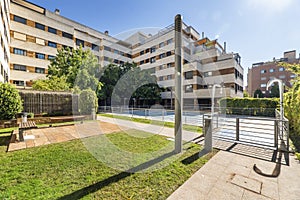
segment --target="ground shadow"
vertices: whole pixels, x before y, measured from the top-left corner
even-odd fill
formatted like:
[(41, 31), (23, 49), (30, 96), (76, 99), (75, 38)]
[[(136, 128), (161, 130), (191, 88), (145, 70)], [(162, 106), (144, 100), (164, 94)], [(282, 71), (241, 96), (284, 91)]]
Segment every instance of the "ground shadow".
[[(272, 173), (270, 174), (265, 173), (256, 166), (256, 164), (254, 164), (253, 169), (256, 173), (262, 176), (274, 178), (276, 178), (280, 175), (282, 162), (282, 158), (284, 155), (285, 162), (289, 167), (289, 154), (290, 153), (281, 151), (275, 150), (272, 159), (272, 161), (276, 163), (275, 167)], [(281, 144), (281, 148), (283, 148), (285, 145), (283, 141)], [(278, 154), (278, 158), (277, 160), (277, 156)]]
[(211, 152), (204, 149), (200, 150), (202, 151), (196, 153), (189, 157), (188, 157), (181, 161), (182, 164), (187, 165), (191, 164), (200, 158), (208, 154), (209, 153)]
[(103, 180), (91, 185), (76, 191), (72, 193), (59, 198), (57, 199), (60, 200), (75, 200), (80, 199), (89, 194), (97, 191), (113, 183), (117, 182), (138, 172), (146, 169), (176, 154), (174, 150), (170, 152), (165, 154), (149, 161), (141, 164), (135, 167), (130, 169), (126, 172), (122, 172), (120, 173)]

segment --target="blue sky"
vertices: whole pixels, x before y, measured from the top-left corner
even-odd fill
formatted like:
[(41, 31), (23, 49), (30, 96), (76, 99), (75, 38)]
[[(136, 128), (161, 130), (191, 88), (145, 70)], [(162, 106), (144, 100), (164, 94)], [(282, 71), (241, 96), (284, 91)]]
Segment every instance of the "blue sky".
[(213, 39), (217, 38), (220, 43), (227, 42), (227, 51), (232, 52), (238, 52), (242, 58), (242, 64), (246, 73), (248, 68), (256, 62), (272, 60), (273, 57), (279, 58), (283, 56), (283, 52), (296, 49), (299, 56), (300, 50), (300, 28), (299, 24), (300, 14), (300, 0), (209, 0), (190, 0), (186, 1), (180, 0), (153, 0), (149, 1), (137, 0), (118, 1), (114, 0), (61, 0), (28, 0), (52, 11), (56, 8), (60, 9), (62, 15), (89, 26), (102, 32), (108, 29), (111, 36), (116, 36), (123, 32), (129, 31), (135, 29), (146, 29), (150, 27), (159, 28), (165, 27), (173, 23), (175, 14), (182, 14), (184, 20), (188, 25), (192, 25), (199, 33), (204, 32), (209, 38)]

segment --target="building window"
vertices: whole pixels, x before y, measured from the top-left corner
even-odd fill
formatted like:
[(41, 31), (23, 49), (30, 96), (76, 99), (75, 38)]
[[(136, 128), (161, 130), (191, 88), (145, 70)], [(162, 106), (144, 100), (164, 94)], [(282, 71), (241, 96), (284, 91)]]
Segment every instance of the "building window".
[(40, 68), (36, 67), (35, 69), (35, 73), (45, 74), (45, 69), (44, 68)]
[(162, 48), (164, 46), (164, 42), (162, 42), (159, 44), (159, 48)]
[(204, 72), (204, 77), (211, 77), (212, 76), (212, 72)]
[(50, 47), (57, 48), (57, 44), (53, 42), (49, 41), (48, 42), (48, 46)]
[(140, 65), (143, 65), (144, 64), (144, 60), (141, 60), (140, 63)]
[(55, 56), (49, 55), (48, 56), (48, 60), (54, 60), (55, 58)]
[(24, 18), (14, 15), (14, 21), (21, 23), (26, 25), (27, 24), (27, 20)]
[(37, 53), (36, 54), (36, 58), (41, 59), (45, 59), (45, 54)]
[(57, 30), (55, 28), (49, 27), (48, 28), (48, 32), (55, 34), (57, 34)]
[(73, 39), (73, 35), (65, 32), (62, 32), (62, 36), (69, 39)]
[(36, 22), (35, 24), (35, 28), (37, 28), (41, 30), (45, 30), (45, 25), (41, 24)]
[(92, 50), (97, 51), (99, 51), (99, 46), (95, 44), (92, 44)]
[(25, 50), (14, 48), (14, 54), (16, 54), (26, 56), (26, 50)]
[(159, 81), (163, 81), (164, 79), (163, 75), (162, 77), (161, 75), (159, 78)]
[(18, 86), (25, 86), (25, 82), (23, 81), (14, 80), (13, 83), (14, 84)]
[(167, 68), (171, 68), (172, 67), (172, 63), (168, 63), (167, 66)]
[(296, 76), (297, 75), (294, 74), (290, 75), (290, 78), (295, 78)]
[(261, 74), (262, 74), (266, 73), (266, 70), (261, 70)]
[(166, 53), (168, 58), (169, 55), (170, 57), (172, 53), (171, 52), (171, 51), (169, 51)]
[(185, 87), (185, 91), (186, 93), (190, 93), (193, 92), (193, 85), (186, 85)]
[(275, 69), (271, 68), (273, 69), (269, 69), (270, 74), (271, 73), (275, 72)]
[(185, 79), (193, 79), (193, 71), (188, 71), (190, 72), (185, 72)]
[(77, 46), (81, 46), (84, 47), (84, 41), (79, 39), (76, 39), (76, 44)]
[(119, 51), (118, 50), (114, 50), (114, 54), (119, 54)]
[(155, 57), (151, 57), (153, 58), (150, 58), (150, 63), (154, 63), (156, 61)]
[(145, 51), (145, 53), (149, 53), (150, 49), (148, 47)]
[(156, 47), (155, 46), (151, 47), (150, 52), (150, 53), (154, 53), (156, 51)]
[(144, 51), (140, 51), (140, 55), (143, 55), (144, 53)]
[(172, 38), (168, 40), (167, 41), (167, 45), (171, 44), (173, 42), (173, 38)]
[(279, 78), (281, 79), (285, 79), (287, 77), (284, 75), (280, 75)]
[(26, 71), (26, 66), (22, 65), (20, 65), (14, 64), (13, 67), (14, 70), (22, 71)]
[(266, 77), (261, 77), (261, 80), (266, 80)]
[(104, 46), (104, 50), (107, 51), (109, 51), (110, 53), (111, 49), (112, 48), (105, 46)]
[(284, 67), (280, 67), (279, 70), (280, 71), (285, 71)]
[(165, 56), (164, 52), (163, 54), (160, 54), (159, 57), (161, 59), (165, 57)]
[(163, 70), (164, 69), (164, 65), (160, 65), (159, 68), (159, 70)]
[(167, 75), (167, 80), (172, 80), (172, 75)]
[(261, 88), (263, 88), (267, 86), (266, 84), (261, 84)]

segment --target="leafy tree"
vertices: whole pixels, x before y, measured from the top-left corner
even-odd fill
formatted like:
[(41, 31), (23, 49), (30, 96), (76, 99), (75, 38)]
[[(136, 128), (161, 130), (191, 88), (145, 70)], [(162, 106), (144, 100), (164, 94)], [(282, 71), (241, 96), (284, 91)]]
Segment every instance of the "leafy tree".
[(49, 91), (70, 91), (70, 85), (71, 84), (67, 83), (67, 80), (65, 76), (57, 77), (58, 76), (53, 76), (49, 79), (42, 79), (34, 81), (32, 87), (34, 90)]
[(254, 94), (254, 98), (258, 98), (256, 97), (260, 98), (263, 98), (264, 96), (261, 90), (260, 89), (256, 89), (258, 90), (255, 90)]
[(243, 97), (250, 97), (249, 93), (245, 90), (243, 92)]
[(48, 72), (48, 78), (51, 79), (54, 77), (66, 77), (66, 81), (70, 86), (71, 89), (75, 86), (79, 87), (81, 90), (90, 88), (94, 90), (100, 89), (101, 85), (99, 82), (100, 67), (97, 59), (95, 55), (89, 50), (84, 50), (80, 47), (76, 49), (65, 48), (65, 49), (58, 50), (58, 54), (56, 55), (55, 59), (51, 60)]
[(97, 97), (95, 92), (89, 88), (90, 89), (82, 90), (79, 96), (79, 109), (81, 114), (85, 114), (87, 115), (91, 114), (92, 110), (92, 109), (96, 109), (94, 110), (97, 111), (98, 101)]
[(280, 94), (279, 92), (279, 88), (278, 84), (273, 84), (275, 85), (271, 88), (271, 92), (270, 97), (273, 98), (279, 98)]
[(16, 113), (21, 112), (23, 108), (22, 105), (22, 101), (20, 96), (17, 90), (13, 85), (6, 83), (0, 83), (0, 120), (8, 120), (12, 119), (15, 115)]
[(293, 84), (291, 88), (284, 94), (284, 103), (285, 115), (288, 119), (290, 124), (290, 134), (292, 141), (293, 139), (294, 144), (298, 151), (300, 151), (300, 64), (296, 64), (280, 63), (281, 66), (283, 66), (288, 70), (295, 74), (296, 76), (293, 80)]
[(100, 79), (100, 80), (104, 85), (100, 92), (98, 94), (99, 99), (105, 102), (109, 101), (108, 102), (108, 106), (112, 101), (116, 106), (116, 104), (120, 105), (124, 99), (131, 99), (135, 98), (139, 103), (139, 100), (152, 99), (156, 100), (160, 99), (160, 89), (156, 82), (156, 77), (151, 75), (151, 72), (148, 70), (142, 70), (134, 63), (125, 63), (124, 65), (116, 66), (118, 65), (111, 64), (104, 68), (103, 74)]

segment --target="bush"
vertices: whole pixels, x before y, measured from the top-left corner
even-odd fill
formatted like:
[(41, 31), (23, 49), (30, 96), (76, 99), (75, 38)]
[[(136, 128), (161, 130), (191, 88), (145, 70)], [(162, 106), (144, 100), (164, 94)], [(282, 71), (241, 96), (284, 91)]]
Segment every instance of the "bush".
[(300, 153), (297, 153), (295, 154), (297, 159), (300, 161)]
[(22, 106), (22, 101), (20, 96), (17, 90), (13, 85), (6, 83), (0, 83), (0, 120), (9, 120), (13, 118), (17, 113), (22, 111), (23, 107)]
[(79, 109), (81, 114), (90, 115), (92, 111), (92, 109), (95, 109), (95, 113), (97, 111), (98, 101), (96, 94), (93, 90), (89, 89), (85, 90), (84, 90), (80, 93), (79, 100)]
[(271, 117), (275, 117), (275, 110), (279, 105), (279, 99), (275, 98), (270, 99), (268, 98), (262, 98), (264, 99), (256, 98), (222, 98), (219, 102), (221, 109), (221, 113), (225, 114), (238, 115), (262, 116)]

